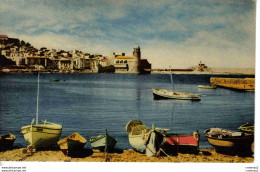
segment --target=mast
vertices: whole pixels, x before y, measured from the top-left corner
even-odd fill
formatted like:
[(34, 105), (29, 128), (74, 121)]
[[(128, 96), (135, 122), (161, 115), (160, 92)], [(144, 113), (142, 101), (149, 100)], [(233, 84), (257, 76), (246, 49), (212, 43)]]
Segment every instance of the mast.
[(172, 78), (171, 66), (168, 67), (170, 67), (170, 71), (171, 83), (174, 91), (173, 77)]
[(36, 125), (38, 125), (38, 109), (39, 95), (39, 71), (38, 73), (38, 79), (37, 92), (37, 103), (36, 116)]

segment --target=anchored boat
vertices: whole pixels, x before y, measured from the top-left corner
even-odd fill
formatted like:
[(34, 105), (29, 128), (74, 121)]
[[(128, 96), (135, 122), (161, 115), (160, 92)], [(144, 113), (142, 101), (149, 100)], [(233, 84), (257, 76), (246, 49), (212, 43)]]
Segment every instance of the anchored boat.
[(36, 121), (34, 124), (34, 118), (32, 121), (30, 125), (24, 126), (21, 128), (21, 132), (24, 136), (24, 139), (28, 142), (30, 149), (28, 150), (31, 150), (31, 146), (33, 149), (42, 148), (46, 148), (52, 146), (53, 144), (57, 144), (57, 142), (59, 139), (61, 135), (62, 130), (62, 126), (61, 125), (45, 121), (41, 121), (44, 123), (40, 124), (38, 122), (38, 113), (39, 85), (39, 72), (38, 74), (38, 78), (37, 97)]
[(105, 130), (105, 134), (93, 137), (90, 137), (90, 143), (92, 147), (92, 148), (101, 150), (106, 152), (106, 151), (114, 149), (115, 146), (117, 142), (118, 141), (109, 135), (108, 134), (107, 130)]
[[(159, 89), (153, 89), (154, 100), (155, 99), (168, 99), (185, 100), (201, 100), (201, 95), (197, 94), (187, 93), (183, 92), (179, 92), (167, 90)], [(171, 77), (171, 81), (173, 89), (174, 91), (174, 88), (172, 74), (170, 75)]]
[(198, 88), (203, 89), (213, 89), (218, 88), (214, 85), (198, 85)]
[(7, 134), (0, 136), (0, 149), (1, 151), (11, 149), (13, 146), (14, 141), (15, 143), (16, 138), (13, 134), (9, 133), (10, 134)]
[(169, 99), (186, 100), (201, 100), (201, 95), (189, 93), (180, 92), (165, 90), (157, 89), (153, 89), (154, 100), (155, 99)]
[(71, 152), (82, 150), (83, 150), (86, 143), (87, 142), (85, 138), (83, 138), (80, 134), (76, 133), (74, 133), (69, 136), (57, 142), (60, 147), (60, 148), (64, 153), (64, 154), (68, 155)]

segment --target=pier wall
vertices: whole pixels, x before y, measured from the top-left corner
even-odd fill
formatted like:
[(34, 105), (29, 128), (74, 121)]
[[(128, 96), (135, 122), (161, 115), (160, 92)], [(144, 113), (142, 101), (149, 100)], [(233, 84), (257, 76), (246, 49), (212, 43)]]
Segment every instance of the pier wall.
[(235, 78), (211, 78), (210, 80), (210, 84), (213, 85), (224, 87), (235, 89), (244, 90), (254, 90), (255, 88), (255, 78), (247, 78), (243, 79)]

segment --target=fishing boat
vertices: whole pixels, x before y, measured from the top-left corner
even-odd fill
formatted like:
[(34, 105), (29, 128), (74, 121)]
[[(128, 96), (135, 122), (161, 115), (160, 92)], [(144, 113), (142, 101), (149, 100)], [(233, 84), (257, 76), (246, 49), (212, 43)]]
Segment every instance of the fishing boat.
[(16, 139), (16, 137), (12, 134), (8, 133), (10, 134), (7, 134), (0, 136), (0, 149), (1, 151), (10, 149), (12, 148), (14, 143)]
[(180, 92), (173, 91), (174, 90), (174, 86), (173, 81), (172, 74), (170, 75), (171, 77), (171, 83), (173, 88), (172, 92), (171, 90), (155, 89), (153, 89), (154, 100), (155, 99), (168, 99), (185, 100), (201, 100), (201, 95), (197, 94), (190, 93)]
[(217, 149), (227, 148), (231, 148), (235, 149), (237, 148), (242, 151), (248, 148), (251, 148), (251, 146), (254, 141), (254, 135), (252, 134), (240, 132), (232, 131), (224, 129), (218, 128), (209, 128), (211, 129), (207, 129), (204, 133), (208, 141), (211, 145)]
[(217, 88), (216, 85), (198, 85), (198, 88), (203, 89), (213, 89)]
[(146, 153), (147, 156), (152, 157), (150, 156), (155, 156), (163, 145), (164, 145), (165, 141), (163, 134), (162, 134), (154, 129), (154, 127), (151, 129), (142, 124), (142, 122), (138, 120), (131, 120), (126, 126), (126, 130), (128, 134), (129, 138), (129, 142), (132, 147), (137, 151), (142, 153)]
[(62, 129), (62, 125), (57, 124), (45, 121), (42, 121), (42, 124), (39, 124), (38, 121), (38, 112), (39, 92), (39, 72), (38, 74), (38, 79), (37, 96), (37, 100), (36, 117), (36, 121), (34, 124), (34, 118), (32, 121), (30, 125), (25, 126), (21, 127), (21, 132), (24, 136), (24, 139), (28, 142), (29, 146), (28, 147), (35, 149), (42, 148), (46, 148), (52, 146), (53, 144), (57, 144), (57, 142), (59, 139), (61, 135)]
[(107, 151), (114, 149), (115, 146), (117, 142), (117, 140), (112, 137), (108, 134), (107, 130), (106, 129), (104, 134), (93, 137), (90, 137), (90, 143), (93, 149), (98, 149), (106, 152)]
[(252, 124), (247, 123), (245, 124), (244, 124), (238, 128), (241, 132), (255, 133), (254, 132), (254, 125)]
[(68, 155), (71, 152), (82, 150), (83, 150), (86, 143), (87, 142), (85, 138), (83, 138), (80, 134), (76, 133), (71, 134), (70, 136), (66, 137), (63, 139), (57, 142), (64, 154)]

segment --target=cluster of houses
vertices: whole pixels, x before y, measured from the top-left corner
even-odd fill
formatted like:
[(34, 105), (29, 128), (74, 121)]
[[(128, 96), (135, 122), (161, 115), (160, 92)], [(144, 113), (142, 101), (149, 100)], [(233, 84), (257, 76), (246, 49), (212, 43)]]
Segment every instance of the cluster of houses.
[(50, 50), (45, 47), (38, 49), (27, 43), (18, 39), (14, 38), (10, 38), (6, 35), (0, 35), (0, 52), (1, 58), (5, 58), (13, 61), (14, 67), (22, 67), (28, 69), (34, 69), (38, 68), (43, 69), (61, 72), (72, 72), (79, 71), (96, 73), (99, 72), (106, 72), (106, 69), (109, 69), (109, 72), (122, 73), (151, 73), (151, 64), (145, 59), (141, 59), (141, 52), (140, 47), (135, 47), (133, 52), (133, 56), (125, 56), (125, 53), (112, 53), (108, 56), (103, 56), (99, 54), (92, 54), (86, 53), (76, 50), (69, 51), (59, 50), (54, 49)]

